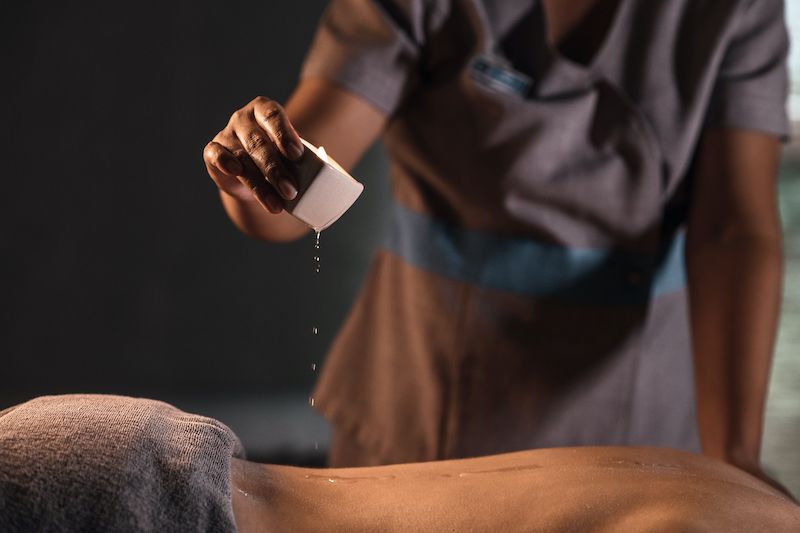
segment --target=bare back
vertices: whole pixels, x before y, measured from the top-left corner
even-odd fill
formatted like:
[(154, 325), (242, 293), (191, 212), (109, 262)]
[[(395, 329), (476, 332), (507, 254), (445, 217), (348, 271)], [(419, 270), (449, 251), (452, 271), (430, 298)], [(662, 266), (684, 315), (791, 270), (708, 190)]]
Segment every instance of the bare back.
[(237, 525), (241, 531), (261, 529), (295, 531), (609, 531), (681, 531), (776, 532), (800, 530), (800, 508), (772, 488), (734, 467), (696, 455), (667, 449), (623, 447), (539, 449), (472, 459), (345, 469), (308, 469), (255, 464), (236, 460), (233, 470), (233, 499)]

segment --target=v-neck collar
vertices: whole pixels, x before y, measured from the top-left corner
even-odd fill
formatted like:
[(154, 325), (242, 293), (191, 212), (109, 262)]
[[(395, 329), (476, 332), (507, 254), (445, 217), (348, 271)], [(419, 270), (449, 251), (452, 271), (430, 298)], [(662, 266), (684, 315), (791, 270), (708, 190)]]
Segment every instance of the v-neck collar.
[(556, 96), (561, 93), (579, 91), (586, 88), (602, 76), (603, 65), (610, 51), (614, 49), (619, 41), (623, 20), (627, 18), (628, 11), (633, 0), (620, 0), (613, 15), (611, 21), (601, 42), (589, 63), (585, 65), (575, 61), (564, 55), (548, 40), (548, 23), (543, 0), (534, 0), (533, 8), (539, 27), (538, 44), (545, 50), (548, 57), (547, 65), (540, 75), (535, 92), (541, 97)]
[[(561, 47), (565, 37), (569, 37), (577, 30), (574, 28), (569, 30), (566, 34), (561, 36), (562, 44), (553, 43), (548, 39), (549, 27), (548, 9), (545, 4), (546, 0), (538, 0), (536, 5), (542, 21), (542, 28), (544, 35), (544, 39), (550, 52), (560, 60), (570, 62), (581, 68), (591, 70), (596, 63), (601, 60), (610, 43), (613, 39), (620, 17), (620, 13), (623, 8), (624, 0), (616, 0), (613, 13), (611, 13), (600, 41), (590, 53), (589, 59), (586, 63), (572, 59), (561, 51)], [(592, 16), (592, 10), (598, 7), (596, 3), (583, 17)], [(585, 24), (583, 20), (578, 23), (579, 28)]]

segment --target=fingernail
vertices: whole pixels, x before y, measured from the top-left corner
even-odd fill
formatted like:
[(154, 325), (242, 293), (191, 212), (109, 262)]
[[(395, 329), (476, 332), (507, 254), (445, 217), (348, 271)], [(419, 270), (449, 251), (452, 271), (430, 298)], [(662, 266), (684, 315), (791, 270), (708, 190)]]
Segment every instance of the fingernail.
[(296, 188), (290, 181), (285, 179), (281, 179), (278, 183), (281, 192), (286, 199), (291, 200), (295, 198), (298, 192)]
[(295, 160), (299, 159), (303, 153), (303, 148), (302, 144), (298, 144), (290, 141), (287, 145), (287, 152), (291, 160)]

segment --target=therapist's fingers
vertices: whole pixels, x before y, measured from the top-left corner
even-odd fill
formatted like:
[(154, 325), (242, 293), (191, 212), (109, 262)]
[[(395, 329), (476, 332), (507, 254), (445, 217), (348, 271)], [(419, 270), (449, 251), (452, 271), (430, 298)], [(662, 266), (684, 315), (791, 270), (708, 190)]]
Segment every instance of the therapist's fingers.
[(284, 110), (280, 104), (268, 98), (260, 96), (253, 100), (253, 110), (256, 121), (263, 127), (272, 141), (279, 149), (283, 156), (290, 160), (296, 160), (301, 157), (304, 148), (299, 135), (294, 128)]
[(286, 200), (292, 200), (298, 193), (292, 176), (287, 167), (287, 162), (267, 133), (256, 121), (252, 109), (246, 108), (236, 112), (229, 126), (243, 148), (262, 175), (273, 185)]
[(738, 466), (760, 480), (764, 482), (790, 499), (795, 503), (800, 503), (794, 495), (781, 483), (776, 479), (766, 473), (759, 465), (755, 466), (741, 465), (735, 464)]
[[(284, 205), (278, 193), (265, 177), (241, 144), (237, 137), (223, 130), (212, 142), (206, 152), (211, 158), (215, 172), (212, 178), (219, 177), (219, 181), (215, 179), (222, 190), (242, 200), (248, 201), (253, 198), (270, 212), (275, 214), (280, 213)], [(222, 161), (213, 158), (214, 156), (222, 156)], [(231, 178), (236, 181), (231, 183)]]
[(241, 164), (234, 154), (217, 141), (213, 140), (205, 146), (203, 153), (203, 157), (206, 168), (210, 176), (219, 188), (229, 194), (243, 200), (249, 200), (250, 190), (235, 177), (243, 173), (243, 169)]
[(284, 207), (283, 201), (278, 193), (271, 183), (267, 181), (259, 168), (243, 148), (234, 152), (242, 164), (243, 168), (243, 173), (236, 178), (249, 188), (256, 199), (264, 208), (274, 214), (280, 213)]

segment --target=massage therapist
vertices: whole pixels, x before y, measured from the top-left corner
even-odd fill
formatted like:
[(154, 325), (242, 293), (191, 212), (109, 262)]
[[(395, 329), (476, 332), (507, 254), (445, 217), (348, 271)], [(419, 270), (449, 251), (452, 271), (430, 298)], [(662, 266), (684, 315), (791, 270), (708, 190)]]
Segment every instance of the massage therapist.
[(393, 196), (389, 237), (375, 256), (363, 288), (330, 351), (314, 394), (316, 406), (333, 424), (331, 466), (371, 465), (463, 457), (542, 447), (590, 445), (652, 445), (704, 452), (773, 483), (760, 469), (759, 456), (765, 398), (779, 306), (782, 249), (775, 188), (780, 141), (788, 136), (786, 59), (788, 44), (782, 0), (519, 0), (332, 0), (323, 16), (293, 94), (285, 106), (261, 96), (238, 110), (204, 150), (205, 163), (231, 221), (248, 236), (270, 242), (297, 240), (310, 230), (282, 210), (297, 193), (290, 162), (302, 156), (301, 135), (350, 169), (380, 136), (390, 156)]

